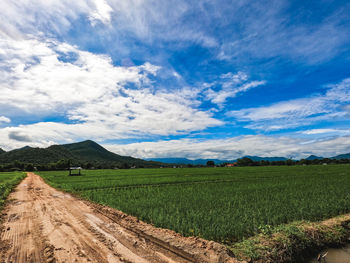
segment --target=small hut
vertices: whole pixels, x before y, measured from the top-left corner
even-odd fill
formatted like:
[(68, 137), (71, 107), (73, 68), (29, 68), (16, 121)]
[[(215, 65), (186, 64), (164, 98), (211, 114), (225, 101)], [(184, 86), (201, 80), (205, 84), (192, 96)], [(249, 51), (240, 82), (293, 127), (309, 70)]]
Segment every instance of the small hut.
[(81, 174), (81, 172), (82, 168), (80, 167), (70, 167), (69, 170), (69, 176), (80, 176)]

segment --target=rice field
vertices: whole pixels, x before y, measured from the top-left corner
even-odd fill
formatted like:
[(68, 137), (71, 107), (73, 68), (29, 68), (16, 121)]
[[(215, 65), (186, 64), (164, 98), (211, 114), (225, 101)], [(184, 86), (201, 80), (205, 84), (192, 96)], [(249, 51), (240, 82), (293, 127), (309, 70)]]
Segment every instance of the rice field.
[(0, 211), (7, 197), (12, 190), (14, 186), (18, 184), (25, 176), (26, 175), (22, 172), (0, 172)]
[(39, 173), (48, 183), (57, 188), (72, 192), (92, 201), (113, 207), (159, 227), (170, 228), (186, 236), (198, 236), (208, 239), (226, 243), (238, 241), (262, 231), (268, 227), (299, 220), (306, 220), (315, 221), (350, 212), (350, 166), (346, 165), (307, 166), (253, 167), (213, 168), (144, 169), (114, 170), (84, 170), (82, 176), (75, 176), (69, 177), (67, 171), (44, 172)]

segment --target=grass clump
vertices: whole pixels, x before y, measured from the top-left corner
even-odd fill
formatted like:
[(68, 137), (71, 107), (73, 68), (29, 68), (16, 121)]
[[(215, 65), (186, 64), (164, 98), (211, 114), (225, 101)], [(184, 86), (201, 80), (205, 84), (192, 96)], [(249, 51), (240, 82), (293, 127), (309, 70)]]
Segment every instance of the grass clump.
[(318, 222), (313, 222), (301, 221), (288, 224), (279, 225), (272, 230), (270, 234), (262, 233), (233, 244), (227, 246), (239, 260), (270, 263), (275, 262), (302, 262), (304, 258), (317, 252), (326, 247), (339, 246), (346, 243), (350, 234), (350, 214), (347, 215), (339, 216), (330, 220)]

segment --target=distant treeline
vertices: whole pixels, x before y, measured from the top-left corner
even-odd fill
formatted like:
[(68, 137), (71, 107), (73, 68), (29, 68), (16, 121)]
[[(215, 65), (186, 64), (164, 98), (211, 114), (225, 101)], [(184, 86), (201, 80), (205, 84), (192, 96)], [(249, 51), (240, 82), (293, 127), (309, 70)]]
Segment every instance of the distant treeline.
[[(119, 162), (105, 162), (101, 161), (93, 162), (75, 162), (73, 163), (69, 160), (63, 159), (59, 161), (46, 164), (35, 164), (17, 161), (5, 164), (0, 164), (0, 172), (13, 171), (32, 171), (36, 170), (41, 171), (66, 170), (72, 166), (78, 166), (84, 169), (119, 169), (142, 168), (163, 168), (172, 167), (176, 168), (187, 167), (198, 167), (196, 168), (205, 167), (225, 167), (229, 163), (224, 163), (216, 165), (213, 161), (208, 161), (206, 166), (204, 165), (195, 165), (189, 164), (185, 165), (173, 164), (162, 164), (154, 162), (151, 166), (146, 166), (137, 162), (133, 163)], [(238, 166), (277, 166), (308, 165), (331, 164), (346, 164), (350, 163), (350, 159), (333, 159), (327, 158), (310, 160), (306, 159), (296, 160), (289, 159), (287, 160), (271, 161), (263, 160), (255, 161), (245, 156), (244, 158), (238, 159), (235, 165)]]
[[(333, 159), (327, 158), (310, 160), (306, 159), (297, 160), (287, 159), (289, 160), (271, 161), (262, 160), (258, 161), (255, 161), (247, 157), (236, 160), (238, 161), (237, 162), (237, 166), (281, 166), (285, 165), (289, 166), (294, 165), (309, 165), (330, 164), (345, 164), (350, 163), (350, 159)], [(228, 164), (222, 164), (219, 166), (225, 166)]]
[[(17, 161), (10, 163), (4, 164), (0, 164), (0, 172), (15, 171), (32, 171), (36, 170), (41, 171), (64, 170), (66, 170), (72, 166), (78, 166), (84, 169), (121, 169), (140, 168), (144, 168), (149, 167), (142, 164), (137, 162), (133, 163), (119, 162), (105, 162), (101, 161), (95, 162), (75, 162), (73, 163), (69, 160), (63, 159), (59, 161), (46, 164), (36, 164)], [(154, 165), (150, 167), (157, 167), (155, 163)], [(158, 166), (159, 168), (159, 163)]]

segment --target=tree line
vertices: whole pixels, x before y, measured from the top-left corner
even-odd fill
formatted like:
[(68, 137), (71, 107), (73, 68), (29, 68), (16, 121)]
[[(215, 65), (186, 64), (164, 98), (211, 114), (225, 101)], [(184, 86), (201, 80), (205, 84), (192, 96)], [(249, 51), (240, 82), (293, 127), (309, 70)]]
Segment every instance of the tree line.
[[(59, 170), (66, 170), (73, 166), (79, 166), (85, 169), (119, 169), (142, 168), (146, 168), (145, 166), (139, 163), (113, 162), (105, 162), (101, 161), (91, 162), (76, 162), (72, 163), (71, 161), (66, 159), (62, 159), (57, 162), (53, 162), (46, 164), (37, 164), (29, 163), (25, 162), (15, 161), (11, 163), (4, 164), (0, 164), (0, 172), (15, 171), (32, 171), (36, 170), (40, 171)], [(273, 161), (263, 160), (255, 161), (247, 157), (237, 159), (236, 165), (241, 167), (246, 166), (281, 166), (288, 165), (286, 166), (299, 165), (309, 165), (332, 164), (350, 164), (350, 159), (333, 159), (327, 158), (310, 160), (304, 159), (298, 160), (294, 160), (290, 159), (286, 160)], [(189, 167), (187, 168), (196, 167), (225, 167), (228, 163), (215, 164), (215, 161), (208, 161), (206, 165), (194, 165), (190, 164), (186, 165), (177, 165), (177, 167)], [(155, 164), (147, 167), (157, 168), (162, 167), (172, 167), (172, 164), (165, 164), (159, 165), (159, 163), (153, 163)]]
[[(116, 162), (105, 162), (101, 161), (91, 162), (72, 162), (66, 159), (63, 159), (58, 161), (45, 164), (36, 164), (25, 162), (16, 161), (9, 163), (4, 164), (0, 164), (0, 172), (17, 171), (34, 171), (36, 170), (41, 171), (62, 170), (66, 170), (73, 166), (78, 166), (84, 169), (119, 169), (142, 168), (146, 167), (142, 164), (138, 163)], [(153, 167), (160, 167), (158, 165)]]
[[(331, 164), (346, 164), (350, 163), (350, 159), (333, 159), (327, 158), (310, 160), (306, 159), (296, 160), (289, 159), (285, 160), (273, 161), (263, 160), (255, 161), (247, 157), (245, 157), (237, 160), (236, 165), (239, 166), (281, 166), (288, 165), (286, 166), (299, 165), (310, 165)], [(206, 165), (211, 167), (215, 166), (219, 166), (224, 167), (229, 163), (223, 163), (219, 165), (214, 165), (216, 164), (212, 161), (208, 161)]]

